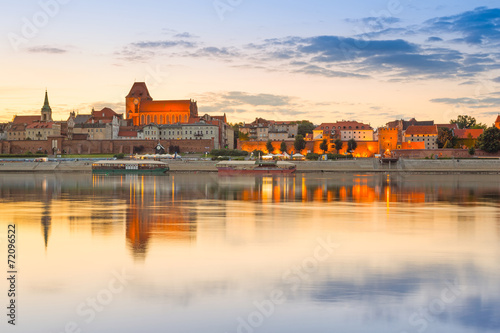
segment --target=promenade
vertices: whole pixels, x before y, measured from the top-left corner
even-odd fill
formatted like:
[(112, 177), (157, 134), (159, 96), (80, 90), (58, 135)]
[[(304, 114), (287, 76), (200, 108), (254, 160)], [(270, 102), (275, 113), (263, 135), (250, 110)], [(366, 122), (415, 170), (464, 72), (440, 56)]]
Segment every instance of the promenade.
[[(492, 159), (418, 160), (405, 159), (391, 164), (380, 164), (378, 160), (374, 159), (356, 159), (358, 160), (336, 161), (300, 161), (294, 162), (297, 166), (297, 172), (302, 173), (316, 172), (369, 173), (491, 173), (500, 174), (500, 159)], [(40, 172), (91, 172), (91, 161), (62, 161), (60, 162), (0, 162), (0, 173), (5, 172), (19, 172), (23, 173)], [(171, 172), (217, 172), (215, 161), (174, 160), (176, 161), (168, 161)]]

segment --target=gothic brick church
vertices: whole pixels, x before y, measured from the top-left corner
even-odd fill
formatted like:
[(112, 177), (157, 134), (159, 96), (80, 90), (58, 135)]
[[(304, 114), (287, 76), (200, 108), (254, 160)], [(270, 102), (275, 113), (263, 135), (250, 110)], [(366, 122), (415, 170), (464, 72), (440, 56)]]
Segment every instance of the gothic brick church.
[(126, 98), (126, 118), (133, 120), (133, 126), (144, 125), (154, 123), (160, 125), (165, 124), (188, 123), (190, 118), (198, 116), (197, 101), (189, 100), (172, 100), (154, 101), (147, 88), (145, 82), (135, 82)]

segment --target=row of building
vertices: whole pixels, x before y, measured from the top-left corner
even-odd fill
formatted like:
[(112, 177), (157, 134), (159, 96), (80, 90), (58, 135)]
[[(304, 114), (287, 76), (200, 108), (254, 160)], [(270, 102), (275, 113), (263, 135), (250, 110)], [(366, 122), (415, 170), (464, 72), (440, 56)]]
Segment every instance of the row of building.
[(67, 140), (212, 140), (214, 149), (223, 148), (234, 149), (234, 130), (227, 122), (226, 115), (220, 116), (211, 116), (207, 114), (199, 117), (196, 100), (153, 101), (144, 82), (135, 82), (126, 98), (125, 103), (127, 108), (126, 117), (108, 108), (97, 110), (92, 109), (91, 114), (78, 114), (71, 112), (67, 121), (53, 121), (52, 116), (52, 110), (50, 106), (47, 92), (45, 92), (45, 99), (40, 115), (15, 116), (11, 122), (0, 125), (0, 140), (15, 141), (45, 141), (50, 138), (63, 137)]
[[(311, 134), (307, 134), (305, 138), (306, 142), (312, 142), (317, 144), (310, 145), (306, 152), (321, 152), (319, 143), (326, 140), (328, 144), (328, 151), (336, 151), (335, 141), (340, 140), (344, 142), (351, 140), (358, 142), (357, 156), (368, 157), (378, 153), (383, 154), (389, 154), (395, 150), (420, 150), (425, 149), (429, 150), (438, 149), (438, 142), (439, 128), (445, 128), (449, 129), (461, 148), (469, 148), (475, 145), (476, 141), (484, 131), (483, 129), (461, 129), (455, 124), (437, 124), (433, 120), (425, 121), (418, 121), (414, 118), (409, 120), (398, 120), (387, 123), (386, 126), (375, 129), (369, 124), (356, 121), (339, 121), (332, 123), (323, 123), (316, 127)], [(253, 122), (242, 126), (239, 131), (248, 135), (247, 142), (239, 144), (241, 148), (247, 150), (264, 147), (263, 143), (269, 140), (273, 141), (293, 141), (298, 132), (298, 122), (279, 122), (258, 118)], [(495, 125), (500, 129), (500, 115), (496, 120)], [(279, 135), (274, 134), (279, 131)]]

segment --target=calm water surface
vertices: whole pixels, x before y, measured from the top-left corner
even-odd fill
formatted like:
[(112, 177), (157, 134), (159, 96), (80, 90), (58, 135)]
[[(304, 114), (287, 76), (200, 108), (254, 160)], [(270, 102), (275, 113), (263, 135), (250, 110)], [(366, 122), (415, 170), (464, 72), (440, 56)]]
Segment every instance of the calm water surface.
[[(222, 178), (212, 174), (178, 174), (158, 177), (122, 176), (2, 174), (0, 178), (1, 255), (6, 257), (7, 224), (16, 224), (18, 240), (18, 324), (14, 330), (7, 326), (4, 314), (0, 328), (18, 332), (243, 332), (499, 332), (500, 328), (500, 182), (499, 176), (463, 175), (410, 176), (313, 174), (288, 177), (242, 177)], [(7, 285), (4, 281), (0, 299), (6, 304)]]

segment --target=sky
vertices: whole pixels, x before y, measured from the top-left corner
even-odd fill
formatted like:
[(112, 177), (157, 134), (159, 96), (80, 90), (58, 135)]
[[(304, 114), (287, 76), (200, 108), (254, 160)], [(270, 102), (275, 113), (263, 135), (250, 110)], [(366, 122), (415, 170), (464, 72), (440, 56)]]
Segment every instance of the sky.
[(82, 114), (108, 106), (123, 114), (125, 98), (134, 82), (145, 81), (154, 100), (193, 99), (197, 101), (200, 114), (218, 115), (226, 113), (229, 122), (252, 122), (256, 117), (287, 121), (307, 119), (316, 124), (341, 120), (356, 120), (378, 127), (396, 119), (434, 120), (445, 124), (463, 114), (474, 116), (479, 121), (491, 126), (500, 110), (500, 6), (497, 0), (454, 1), (448, 0), (355, 0), (351, 1), (235, 0), (132, 1), (58, 0), (0, 0), (0, 5), (6, 15), (0, 22), (0, 56), (2, 67), (0, 86), (0, 122), (10, 121), (16, 115), (39, 114), (47, 88), (54, 120), (66, 120), (72, 110)]

